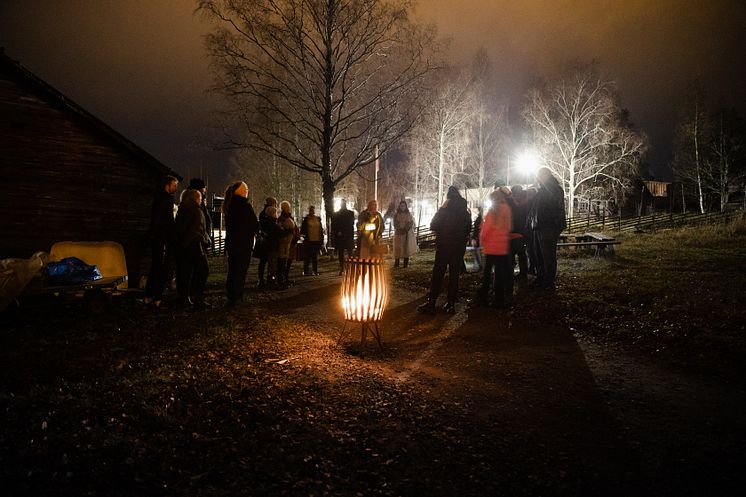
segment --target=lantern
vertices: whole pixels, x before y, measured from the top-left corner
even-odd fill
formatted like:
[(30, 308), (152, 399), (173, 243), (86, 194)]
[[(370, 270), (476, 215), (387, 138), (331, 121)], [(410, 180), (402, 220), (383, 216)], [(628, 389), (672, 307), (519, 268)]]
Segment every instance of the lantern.
[(361, 322), (361, 345), (364, 345), (368, 330), (376, 340), (380, 348), (382, 348), (378, 324), (382, 317), (388, 300), (388, 287), (384, 264), (381, 259), (362, 259), (355, 257), (347, 257), (346, 262), (346, 271), (343, 277), (341, 289), (341, 301), (345, 319), (345, 325), (339, 338), (338, 344), (344, 335), (348, 322)]

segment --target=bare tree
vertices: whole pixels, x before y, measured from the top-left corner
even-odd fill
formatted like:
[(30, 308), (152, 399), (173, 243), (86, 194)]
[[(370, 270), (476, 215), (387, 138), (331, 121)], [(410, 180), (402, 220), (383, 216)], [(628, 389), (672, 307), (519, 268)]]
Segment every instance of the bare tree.
[(230, 140), (226, 146), (247, 148), (270, 154), (300, 169), (320, 176), (327, 215), (332, 213), (335, 187), (355, 170), (373, 162), (377, 152), (383, 154), (408, 131), (419, 116), (426, 94), (418, 90), (433, 69), (434, 30), (413, 24), (408, 17), (412, 0), (199, 0), (197, 9), (218, 25), (207, 38), (207, 46), (216, 70), (217, 88), (227, 96), (235, 113), (246, 125), (248, 140)]
[(709, 151), (706, 144), (711, 141), (712, 123), (709, 118), (706, 106), (705, 94), (698, 82), (690, 84), (690, 89), (683, 105), (679, 122), (676, 129), (674, 141), (674, 159), (672, 165), (672, 169), (681, 182), (692, 185), (695, 190), (701, 214), (706, 211), (705, 202), (706, 187), (705, 182), (705, 172)]
[(418, 175), (431, 177), (437, 186), (436, 204), (444, 199), (445, 187), (453, 181), (455, 177), (463, 173), (467, 164), (465, 156), (468, 152), (467, 139), (467, 132), (473, 110), (471, 86), (471, 78), (455, 71), (441, 74), (436, 88), (417, 128), (413, 131), (409, 140), (410, 155), (418, 159), (415, 167), (419, 167)]
[(475, 55), (472, 67), (472, 109), (469, 113), (471, 117), (467, 132), (469, 147), (469, 175), (473, 180), (471, 186), (475, 186), (478, 190), (481, 202), (485, 199), (496, 179), (497, 171), (496, 165), (498, 151), (504, 143), (505, 127), (504, 118), (506, 114), (505, 105), (498, 102), (496, 96), (492, 91), (494, 87), (491, 65), (486, 50), (480, 49)]
[(746, 153), (744, 130), (742, 121), (735, 109), (722, 109), (712, 119), (714, 126), (711, 145), (711, 161), (704, 170), (705, 182), (708, 188), (718, 199), (721, 213), (726, 210), (732, 187), (740, 187), (746, 171), (745, 157)]
[(321, 199), (320, 187), (313, 174), (294, 167), (273, 155), (246, 150), (238, 150), (231, 158), (231, 174), (237, 178), (253, 178), (250, 185), (250, 194), (252, 202), (255, 206), (261, 206), (267, 197), (275, 197), (279, 201), (287, 200), (291, 205), (293, 211), (297, 217), (303, 213), (308, 205), (317, 205)]
[(624, 176), (636, 173), (641, 156), (645, 150), (645, 139), (633, 130), (625, 121), (625, 115), (619, 103), (614, 84), (601, 77), (595, 65), (591, 65), (573, 69), (546, 83), (542, 88), (533, 89), (528, 92), (528, 102), (523, 111), (523, 116), (533, 133), (544, 162), (561, 180), (567, 201), (566, 207), (567, 215), (571, 218), (576, 194), (593, 182), (604, 182), (620, 185), (624, 183)]

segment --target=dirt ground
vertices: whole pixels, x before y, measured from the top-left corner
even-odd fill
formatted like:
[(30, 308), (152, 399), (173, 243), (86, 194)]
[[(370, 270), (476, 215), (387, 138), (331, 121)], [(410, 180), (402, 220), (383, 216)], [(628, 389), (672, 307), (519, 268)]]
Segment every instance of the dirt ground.
[[(39, 304), (2, 331), (0, 353), (2, 427), (0, 434), (0, 477), (5, 495), (430, 495), (434, 496), (509, 495), (732, 495), (743, 487), (746, 397), (742, 383), (695, 372), (574, 331), (566, 303), (556, 293), (544, 293), (519, 285), (513, 311), (461, 306), (455, 315), (424, 316), (415, 311), (424, 296), (432, 254), (423, 253), (411, 268), (392, 270), (392, 298), (380, 327), (384, 348), (380, 351), (372, 340), (360, 346), (360, 326), (344, 325), (339, 304), (339, 279), (333, 262), (323, 261), (319, 277), (302, 277), (294, 267), (295, 285), (284, 291), (249, 291), (246, 305), (226, 310), (222, 293), (223, 261), (213, 260), (208, 300), (214, 308), (199, 312), (152, 309), (132, 299), (117, 301), (109, 316), (95, 317), (76, 305)], [(476, 276), (463, 277), (464, 298), (472, 291)]]

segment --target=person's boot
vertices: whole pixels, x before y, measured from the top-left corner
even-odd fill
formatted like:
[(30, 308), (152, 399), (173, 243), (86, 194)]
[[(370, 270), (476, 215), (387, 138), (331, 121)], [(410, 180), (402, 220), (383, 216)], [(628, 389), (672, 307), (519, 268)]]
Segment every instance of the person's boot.
[(398, 259), (395, 259), (394, 267), (397, 268), (399, 267), (399, 261), (401, 261), (397, 258)]
[(404, 258), (403, 264), (403, 268), (407, 268), (408, 266), (409, 258)]
[(448, 314), (456, 314), (455, 301), (449, 300), (443, 307), (443, 311)]
[(417, 311), (421, 313), (426, 314), (432, 315), (436, 314), (436, 301), (433, 297), (428, 297), (427, 301), (417, 307)]

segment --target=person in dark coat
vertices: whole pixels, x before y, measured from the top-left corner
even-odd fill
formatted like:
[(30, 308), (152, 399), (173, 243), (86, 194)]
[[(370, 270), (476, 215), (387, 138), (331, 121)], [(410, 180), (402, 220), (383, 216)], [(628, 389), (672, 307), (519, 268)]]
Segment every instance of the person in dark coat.
[(196, 307), (202, 307), (206, 305), (203, 299), (203, 295), (209, 271), (205, 248), (209, 240), (205, 227), (205, 220), (200, 205), (202, 201), (200, 191), (193, 189), (187, 189), (183, 193), (175, 221), (176, 243), (175, 251), (177, 264), (176, 279), (180, 305), (192, 305)]
[(516, 257), (518, 261), (519, 272), (516, 278), (520, 280), (526, 281), (528, 273), (528, 261), (526, 241), (530, 235), (530, 231), (526, 227), (527, 215), (526, 192), (521, 185), (514, 185), (511, 189), (511, 194), (507, 196), (506, 200), (512, 212), (512, 228), (510, 244), (511, 251), (510, 255), (512, 268), (515, 266), (515, 261)]
[(255, 236), (259, 228), (258, 220), (252, 206), (248, 201), (248, 188), (245, 182), (236, 182), (226, 189), (223, 206), (223, 211), (225, 215), (226, 229), (226, 250), (228, 257), (228, 271), (226, 283), (226, 288), (229, 306), (234, 305), (242, 299), (244, 291), (245, 280), (251, 257)]
[(480, 205), (478, 208), (478, 213), (473, 223), (471, 238), (474, 249), (475, 272), (480, 272), (482, 269), (482, 257), (480, 241), (481, 228), (483, 220), (483, 209)]
[(198, 191), (201, 195), (200, 209), (203, 214), (205, 222), (205, 230), (209, 240), (207, 246), (210, 246), (213, 242), (213, 222), (211, 214), (207, 206), (207, 187), (205, 182), (199, 178), (192, 178), (187, 189)]
[(272, 224), (267, 226), (267, 236), (264, 240), (264, 244), (267, 252), (267, 288), (272, 290), (277, 289), (284, 289), (283, 275), (278, 271), (280, 265), (278, 261), (285, 259), (290, 251), (290, 241), (293, 235), (291, 231), (282, 226), (277, 222), (279, 215), (277, 211), (277, 207), (270, 205), (265, 210), (267, 214), (267, 219), (272, 219)]
[(537, 261), (537, 278), (530, 286), (550, 290), (555, 288), (555, 281), (557, 269), (557, 260), (556, 253), (559, 236), (566, 226), (563, 188), (548, 168), (540, 168), (537, 173), (537, 180), (540, 185), (529, 212), (528, 219), (532, 230)]
[(537, 189), (532, 186), (525, 190), (526, 195), (525, 200), (526, 212), (525, 227), (524, 229), (526, 246), (526, 250), (528, 258), (528, 274), (536, 276), (537, 272), (536, 268), (537, 262), (537, 258), (534, 246), (533, 233), (530, 226), (528, 216), (532, 205), (537, 193)]
[(144, 302), (151, 303), (157, 307), (162, 305), (164, 286), (171, 280), (172, 274), (173, 244), (175, 240), (174, 197), (179, 181), (173, 176), (167, 175), (162, 180), (160, 186), (155, 193), (152, 208), (151, 220), (148, 232), (151, 249), (151, 266), (147, 279)]
[(345, 268), (344, 264), (345, 252), (348, 257), (353, 255), (354, 249), (355, 217), (354, 212), (348, 209), (346, 201), (342, 200), (340, 209), (333, 214), (331, 222), (332, 231), (334, 238), (334, 246), (337, 251), (339, 262), (339, 273), (341, 276)]
[(257, 235), (257, 242), (254, 251), (254, 257), (259, 258), (258, 269), (258, 277), (257, 288), (261, 289), (265, 287), (265, 271), (268, 258), (267, 254), (268, 250), (266, 242), (270, 232), (274, 230), (274, 224), (276, 224), (276, 219), (270, 219), (267, 214), (268, 207), (277, 207), (277, 200), (272, 197), (267, 197), (263, 208), (258, 218), (259, 224), (259, 231)]
[(449, 280), (447, 302), (443, 308), (444, 312), (455, 314), (455, 305), (458, 295), (458, 281), (471, 229), (471, 218), (466, 201), (454, 186), (450, 186), (446, 196), (446, 201), (436, 213), (431, 222), (431, 230), (436, 234), (436, 251), (430, 289), (427, 302), (418, 307), (418, 311), (429, 314), (435, 314), (437, 298), (440, 292), (441, 285), (447, 268), (449, 273)]

